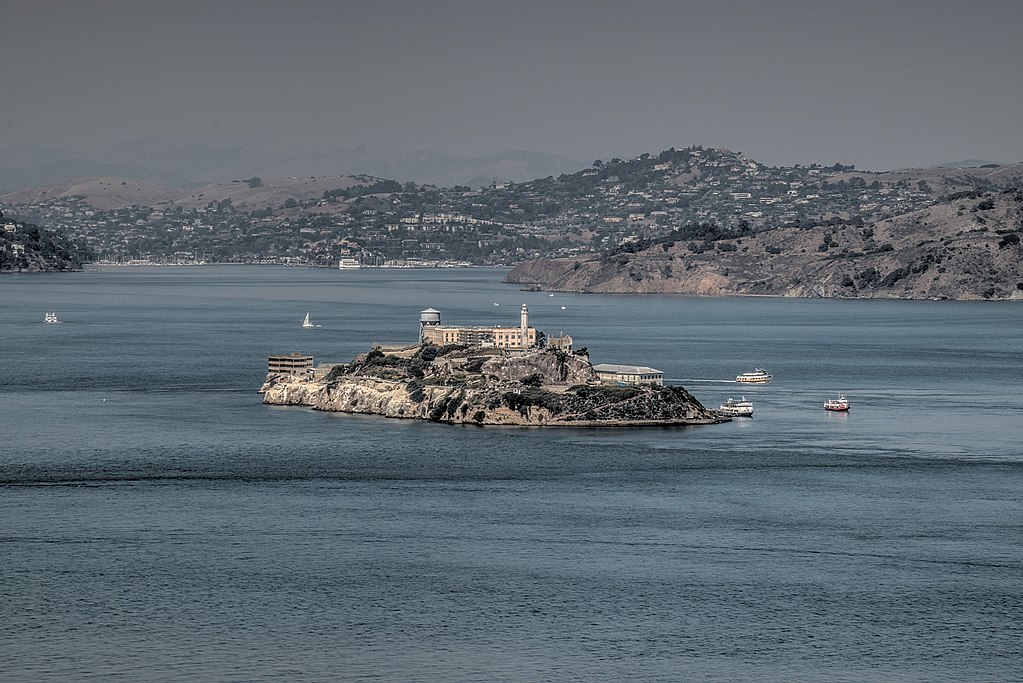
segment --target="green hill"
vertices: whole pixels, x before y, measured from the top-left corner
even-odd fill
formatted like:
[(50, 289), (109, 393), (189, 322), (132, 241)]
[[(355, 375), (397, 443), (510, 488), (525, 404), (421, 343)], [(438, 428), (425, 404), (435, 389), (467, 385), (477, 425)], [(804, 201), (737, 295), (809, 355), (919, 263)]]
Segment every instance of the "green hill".
[(0, 215), (0, 272), (32, 272), (80, 270), (85, 262), (92, 257), (89, 249), (71, 240), (61, 233), (43, 228), (32, 224), (7, 220)]

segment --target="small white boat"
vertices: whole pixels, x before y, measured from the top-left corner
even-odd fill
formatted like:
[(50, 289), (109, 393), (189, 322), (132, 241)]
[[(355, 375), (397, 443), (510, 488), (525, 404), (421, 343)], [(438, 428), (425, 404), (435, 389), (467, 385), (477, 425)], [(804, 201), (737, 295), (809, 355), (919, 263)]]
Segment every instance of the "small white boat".
[(501, 305), (497, 302), (496, 302), (492, 305), (496, 306), (500, 306)]
[(847, 399), (843, 394), (839, 394), (838, 399), (827, 399), (824, 403), (824, 409), (827, 411), (840, 412), (844, 412), (848, 411), (850, 407)]
[(566, 310), (566, 307), (565, 306), (561, 306), (561, 310)]
[(58, 323), (62, 322), (58, 319), (56, 312), (46, 312), (44, 318), (44, 322), (50, 324)]
[(771, 382), (772, 376), (764, 370), (756, 367), (753, 371), (743, 373), (737, 376), (735, 380), (736, 382), (745, 383), (756, 383), (765, 384)]
[(729, 398), (720, 407), (718, 411), (719, 414), (730, 417), (753, 417), (753, 404), (743, 396), (739, 401)]
[(302, 326), (305, 328), (310, 328), (314, 327), (314, 325), (310, 320), (310, 315), (307, 311), (307, 313), (303, 322)]

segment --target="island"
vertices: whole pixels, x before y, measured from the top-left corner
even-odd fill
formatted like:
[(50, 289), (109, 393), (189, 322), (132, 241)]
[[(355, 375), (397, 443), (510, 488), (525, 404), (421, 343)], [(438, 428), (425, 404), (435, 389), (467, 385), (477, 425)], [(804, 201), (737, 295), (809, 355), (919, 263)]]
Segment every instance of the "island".
[(592, 365), (585, 349), (573, 350), (570, 335), (552, 339), (527, 324), (528, 309), (523, 305), (519, 327), (487, 327), (441, 326), (439, 310), (422, 311), (420, 342), (412, 345), (378, 345), (348, 363), (313, 367), (313, 357), (296, 353), (269, 357), (267, 378), (260, 390), (265, 404), (309, 407), (323, 411), (370, 414), (455, 424), (582, 427), (624, 427), (702, 425), (729, 421), (726, 417), (704, 407), (682, 386), (664, 386), (661, 372), (640, 366)]

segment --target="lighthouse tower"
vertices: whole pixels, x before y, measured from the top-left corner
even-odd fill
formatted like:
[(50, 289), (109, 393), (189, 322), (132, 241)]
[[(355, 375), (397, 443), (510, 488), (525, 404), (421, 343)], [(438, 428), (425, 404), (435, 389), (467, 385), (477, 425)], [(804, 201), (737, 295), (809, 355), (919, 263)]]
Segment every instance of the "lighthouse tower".
[(525, 349), (529, 348), (528, 323), (528, 311), (527, 306), (524, 302), (521, 307), (520, 316), (520, 348)]

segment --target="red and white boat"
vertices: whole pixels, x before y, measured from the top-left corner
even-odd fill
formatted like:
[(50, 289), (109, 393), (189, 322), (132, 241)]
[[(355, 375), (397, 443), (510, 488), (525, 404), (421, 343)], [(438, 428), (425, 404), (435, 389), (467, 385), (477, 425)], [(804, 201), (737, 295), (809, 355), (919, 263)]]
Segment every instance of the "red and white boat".
[(844, 395), (840, 393), (838, 399), (827, 399), (824, 403), (824, 409), (827, 411), (844, 412), (848, 411), (850, 407), (848, 401)]

